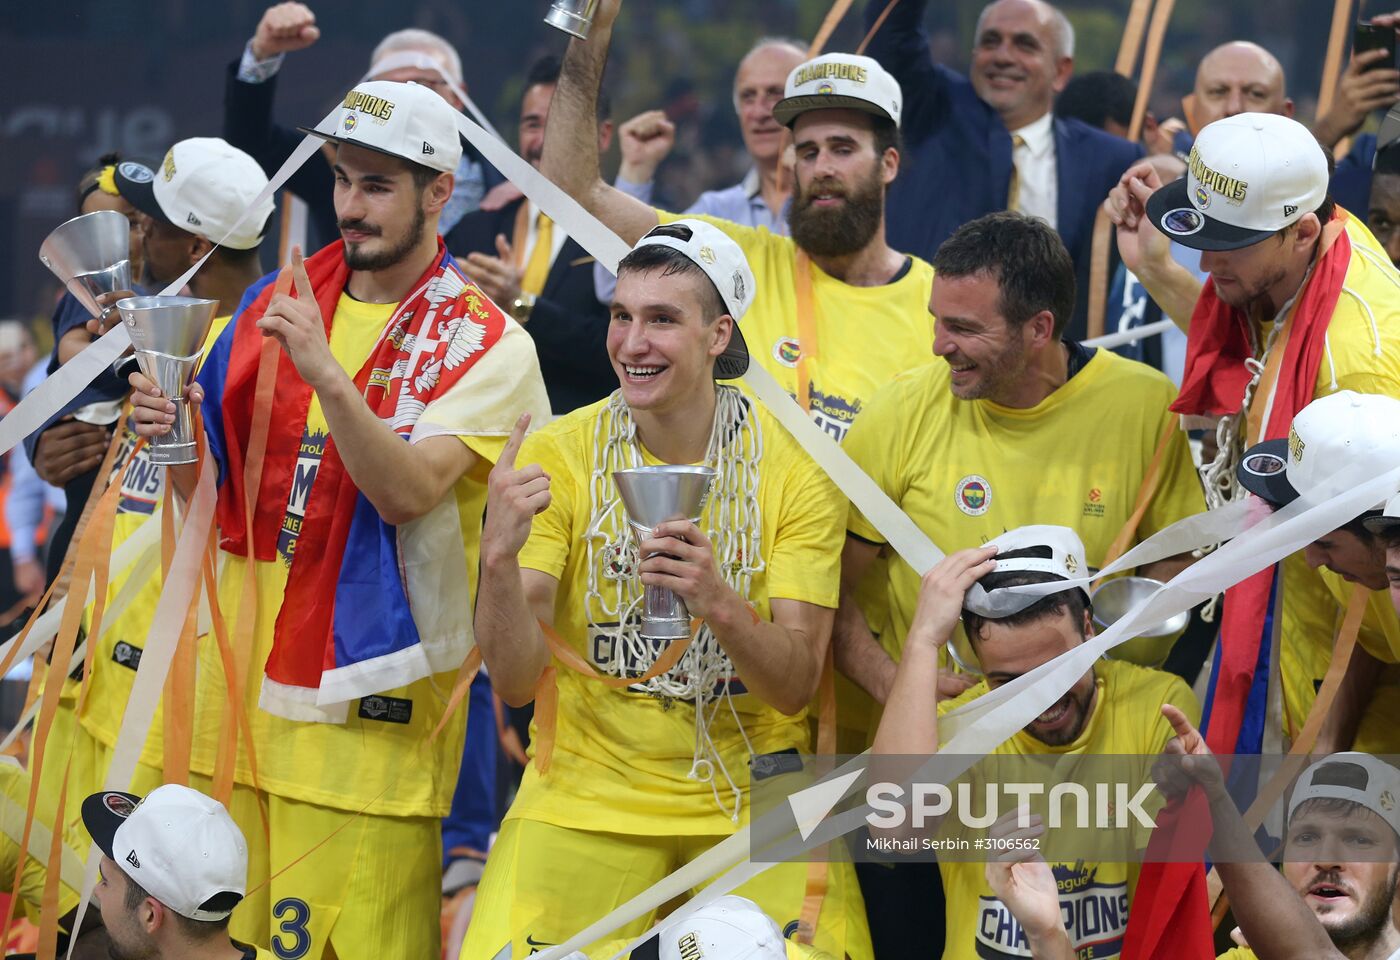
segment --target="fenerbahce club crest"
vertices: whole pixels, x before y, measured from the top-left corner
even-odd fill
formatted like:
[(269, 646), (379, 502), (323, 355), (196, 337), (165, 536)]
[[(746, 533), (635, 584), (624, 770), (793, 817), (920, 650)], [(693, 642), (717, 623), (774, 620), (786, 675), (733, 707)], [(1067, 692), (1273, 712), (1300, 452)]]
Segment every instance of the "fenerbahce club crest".
[(980, 475), (970, 475), (961, 479), (957, 485), (955, 493), (955, 503), (962, 512), (970, 516), (982, 516), (989, 510), (992, 500), (992, 492), (989, 481)]

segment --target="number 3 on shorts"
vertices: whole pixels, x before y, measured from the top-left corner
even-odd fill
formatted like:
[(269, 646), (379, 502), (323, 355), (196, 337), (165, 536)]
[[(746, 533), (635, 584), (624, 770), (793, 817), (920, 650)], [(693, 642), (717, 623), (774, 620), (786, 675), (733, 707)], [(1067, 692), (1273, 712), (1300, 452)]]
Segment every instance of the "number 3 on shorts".
[(306, 955), (311, 945), (311, 937), (307, 927), (310, 916), (310, 909), (306, 902), (298, 898), (284, 898), (276, 903), (273, 908), (273, 917), (279, 921), (279, 933), (272, 937), (271, 945), (275, 956), (281, 960), (299, 960)]

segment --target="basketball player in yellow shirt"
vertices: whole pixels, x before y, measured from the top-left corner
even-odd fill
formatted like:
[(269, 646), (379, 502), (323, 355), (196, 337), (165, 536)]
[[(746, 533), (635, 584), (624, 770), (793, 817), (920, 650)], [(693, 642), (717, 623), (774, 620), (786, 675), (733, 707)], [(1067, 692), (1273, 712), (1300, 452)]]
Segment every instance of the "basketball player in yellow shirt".
[[(1010, 586), (1068, 580), (1082, 574), (1084, 546), (1072, 529), (1046, 525), (1015, 529), (986, 545), (947, 555), (925, 579), (889, 700), (872, 748), (877, 755), (933, 755), (939, 751), (938, 717), (1082, 644), (1093, 632), (1090, 603), (1080, 587), (1034, 599), (1019, 612), (996, 618), (964, 609), (969, 589), (979, 582), (988, 593)], [(1117, 660), (1101, 660), (1047, 710), (993, 752), (996, 757), (1081, 754), (1156, 755), (1172, 737), (1172, 728), (1160, 713), (1160, 705), (1171, 702), (1195, 710), (1193, 695), (1180, 678)], [(946, 901), (946, 960), (1020, 956), (1008, 910), (988, 886), (982, 863), (940, 862)], [(1066, 928), (1076, 949), (1092, 940), (1098, 957), (1118, 957), (1127, 927), (1137, 870), (1131, 863), (1051, 863), (1056, 879), (1062, 881), (1060, 903), (1065, 918), (1113, 916), (1092, 931)], [(985, 679), (956, 698), (943, 701), (938, 689), (939, 657), (961, 618)]]
[[(508, 944), (514, 957), (561, 942), (733, 833), (748, 817), (751, 782), (796, 773), (810, 741), (806, 714), (825, 660), (836, 596), (843, 501), (829, 481), (770, 415), (723, 381), (741, 376), (750, 360), (737, 324), (756, 296), (753, 276), (738, 245), (709, 223), (688, 219), (652, 229), (620, 264), (607, 348), (621, 387), (609, 399), (570, 413), (521, 442), (520, 425), (491, 476), (475, 630), (496, 691), (510, 704), (536, 701), (530, 764), (488, 861), (462, 958), (491, 960)], [(804, 916), (809, 865), (791, 862), (773, 868), (737, 891), (755, 901), (791, 936), (799, 930), (831, 956), (868, 960), (872, 954), (861, 901), (850, 864), (830, 863), (828, 892), (816, 917)], [(663, 522), (637, 543), (613, 483), (612, 471), (647, 465), (700, 463), (717, 471), (700, 522)], [(654, 667), (663, 647), (640, 636), (642, 584), (672, 589), (701, 623), (678, 663), (662, 673)], [(645, 915), (617, 932), (636, 937), (652, 923)]]
[[(448, 812), (462, 754), (463, 714), (448, 714), (455, 674), (467, 651), (486, 475), (521, 409), (545, 416), (548, 408), (531, 339), (459, 272), (437, 235), (437, 223), (450, 195), (462, 145), (450, 107), (426, 86), (369, 80), (348, 93), (332, 125), (318, 132), (335, 150), (335, 204), (343, 238), (290, 268), (295, 298), (264, 278), (211, 350), (189, 399), (202, 404), (206, 435), (219, 465), (220, 600), (233, 633), (250, 626), (242, 704), (253, 743), (239, 742), (230, 812), (249, 840), (250, 894), (230, 919), (235, 937), (270, 947), (281, 958), (429, 957), (440, 952), (441, 818)], [(201, 645), (191, 766), (201, 777), (211, 777), (231, 714), (224, 665), (213, 643)], [(266, 459), (248, 543), (241, 511), (259, 357), (268, 337), (279, 344)], [(133, 374), (137, 429), (147, 437), (165, 432), (175, 407), (146, 379)], [(328, 656), (354, 642), (362, 649), (348, 671), (325, 669)], [(170, 467), (166, 477), (183, 494), (192, 489), (192, 468)], [(276, 653), (315, 669), (272, 676)], [(329, 576), (329, 588), (291, 588), (306, 573)], [(355, 516), (351, 531), (339, 538), (326, 532), (332, 519)], [(255, 610), (241, 604), (246, 579), (252, 579)]]

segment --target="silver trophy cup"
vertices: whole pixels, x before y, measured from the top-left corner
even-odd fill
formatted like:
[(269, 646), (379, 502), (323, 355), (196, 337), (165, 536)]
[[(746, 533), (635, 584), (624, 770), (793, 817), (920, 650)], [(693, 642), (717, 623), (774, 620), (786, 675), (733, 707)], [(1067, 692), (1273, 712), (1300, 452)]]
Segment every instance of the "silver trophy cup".
[(144, 296), (118, 300), (116, 307), (127, 327), (140, 368), (176, 406), (175, 420), (170, 433), (152, 438), (149, 444), (150, 462), (167, 465), (195, 463), (197, 459), (192, 409), (185, 396), (197, 370), (204, 343), (212, 324), (218, 301), (176, 296)]
[(100, 306), (96, 297), (107, 293), (131, 290), (132, 281), (129, 257), (129, 221), (122, 214), (109, 210), (83, 215), (65, 222), (53, 230), (41, 244), (39, 255), (41, 260), (94, 317), (101, 317), (113, 308)]
[[(661, 465), (615, 471), (612, 476), (620, 494), (637, 542), (650, 538), (652, 529), (663, 522), (682, 519), (698, 522), (715, 474), (714, 469), (706, 466)], [(690, 636), (690, 617), (683, 600), (670, 589), (645, 585), (641, 634), (644, 639), (671, 640)]]
[(586, 40), (591, 27), (598, 0), (554, 0), (544, 19), (545, 23), (582, 40)]

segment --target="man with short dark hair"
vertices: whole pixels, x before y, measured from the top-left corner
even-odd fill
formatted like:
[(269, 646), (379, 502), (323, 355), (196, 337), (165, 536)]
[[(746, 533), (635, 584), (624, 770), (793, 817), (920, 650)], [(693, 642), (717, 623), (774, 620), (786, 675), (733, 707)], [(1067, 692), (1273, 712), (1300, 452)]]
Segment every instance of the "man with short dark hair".
[(145, 797), (112, 791), (95, 793), (82, 802), (82, 821), (101, 853), (100, 882), (95, 889), (113, 960), (271, 960), (273, 953), (231, 940), (228, 934), (229, 917), (247, 890), (248, 848), (241, 831), (220, 803), (188, 787), (171, 783), (155, 789)]
[[(534, 340), (552, 410), (559, 415), (606, 396), (616, 384), (606, 356), (607, 308), (594, 293), (594, 259), (531, 201), (523, 197), (492, 211), (480, 210), (468, 215), (444, 237), (448, 248), (465, 258), (465, 268), (479, 286), (531, 334)], [(544, 149), (547, 118), (559, 78), (560, 60), (552, 55), (537, 61), (528, 73), (522, 97), (519, 130), (519, 154), (538, 168)], [(602, 103), (597, 124), (597, 150), (605, 152), (612, 138), (612, 124)]]
[[(898, 84), (875, 60), (848, 54), (827, 54), (798, 66), (787, 78), (784, 98), (772, 107), (775, 119), (792, 130), (796, 157), (794, 196), (788, 215), (791, 239), (724, 220), (703, 217), (741, 245), (759, 286), (745, 332), (755, 345), (753, 359), (776, 379), (835, 440), (841, 440), (876, 390), (896, 374), (928, 362), (934, 324), (926, 305), (933, 272), (925, 261), (902, 254), (885, 242), (886, 190), (899, 173), (902, 98)], [(621, 0), (600, 0), (588, 41), (570, 42), (552, 109), (541, 171), (629, 244), (656, 226), (676, 219), (603, 182), (598, 169), (594, 106)]]
[[(898, 671), (874, 743), (873, 754), (932, 756), (940, 751), (939, 722), (944, 715), (1074, 649), (1094, 635), (1090, 601), (1081, 586), (1041, 596), (998, 595), (1007, 588), (1083, 577), (1086, 550), (1073, 530), (1061, 526), (1039, 525), (1016, 528), (981, 546), (947, 555), (924, 579)], [(1171, 728), (1158, 712), (1163, 703), (1182, 703), (1194, 711), (1194, 698), (1179, 677), (1118, 660), (1100, 660), (1055, 703), (989, 755), (1013, 759), (1054, 753), (1127, 755), (1158, 754), (1172, 735)], [(1093, 957), (1119, 957), (1137, 875), (1136, 864), (1082, 861), (1050, 865), (1060, 886), (1063, 923), (1076, 950), (1092, 946)], [(975, 862), (940, 862), (946, 896), (946, 960), (1018, 955), (1020, 932), (1008, 909), (987, 886), (982, 864)], [(940, 660), (961, 619), (983, 679), (952, 700), (940, 693)], [(1091, 930), (1075, 907), (1087, 899), (1097, 918)], [(1113, 913), (1101, 909), (1104, 902), (1114, 905)]]
[[(491, 960), (507, 945), (516, 958), (570, 936), (733, 834), (750, 810), (751, 784), (798, 771), (811, 742), (807, 711), (822, 672), (838, 590), (836, 559), (844, 503), (831, 483), (770, 414), (727, 383), (745, 373), (751, 357), (738, 323), (761, 295), (739, 245), (706, 220), (684, 219), (653, 227), (619, 264), (606, 348), (620, 387), (610, 398), (563, 416), (522, 442), (524, 423), (518, 425), (490, 479), (475, 628), (496, 692), (509, 704), (552, 704), (536, 711), (529, 766), (489, 857), (462, 960)], [(816, 924), (803, 937), (833, 957), (872, 958), (861, 900), (850, 864), (833, 863), (817, 914), (808, 915), (808, 864), (780, 864), (739, 888), (793, 936), (805, 917)], [(692, 463), (714, 471), (701, 517), (639, 529), (629, 523), (614, 476), (635, 468), (694, 470)], [(694, 636), (661, 641), (643, 618), (642, 592), (657, 586), (674, 591), (696, 624)], [(648, 914), (618, 930), (634, 938), (653, 923)]]
[[(336, 152), (334, 200), (342, 239), (251, 287), (232, 321), (211, 348), (188, 399), (203, 406), (206, 437), (220, 477), (215, 512), (222, 555), (220, 591), (224, 611), (256, 611), (247, 656), (254, 682), (230, 681), (215, 644), (201, 646), (191, 763), (194, 773), (211, 778), (236, 725), (228, 691), (238, 691), (253, 743), (237, 745), (231, 809), (254, 842), (257, 898), (234, 919), (239, 935), (282, 952), (357, 958), (438, 954), (441, 872), (439, 818), (448, 813), (462, 752), (463, 718), (448, 711), (456, 672), (470, 650), (472, 601), (487, 471), (522, 408), (543, 419), (548, 409), (531, 338), (461, 274), (436, 231), (461, 155), (452, 107), (419, 84), (367, 81), (348, 92), (330, 124), (312, 131)], [(150, 438), (168, 431), (175, 407), (147, 378), (134, 374), (137, 431)], [(168, 467), (167, 478), (183, 496), (193, 488), (193, 467)], [(253, 436), (254, 410), (270, 403), (264, 444)], [(264, 464), (254, 500), (246, 461), (258, 455)], [(273, 374), (270, 400), (260, 395), (263, 369)], [(334, 838), (308, 853), (307, 838)]]
[(1063, 12), (1042, 0), (995, 0), (982, 8), (977, 23), (966, 77), (934, 62), (923, 23), (928, 0), (902, 0), (887, 10), (888, 0), (870, 0), (865, 11), (866, 28), (885, 18), (869, 44), (869, 53), (896, 76), (908, 101), (905, 131), (912, 171), (891, 187), (889, 221), (890, 239), (899, 247), (929, 258), (960, 225), (994, 211), (1011, 210), (1042, 218), (1060, 233), (1075, 265), (1081, 300), (1068, 322), (1072, 337), (1083, 338), (1086, 324), (1092, 230), (1098, 205), (1126, 168), (1143, 155), (1143, 148), (1074, 119), (1058, 118), (1053, 113), (1054, 94), (1063, 89), (1073, 70), (1074, 31)]
[[(902, 375), (875, 396), (847, 439), (846, 448), (859, 465), (937, 544), (979, 542), (1035, 519), (1075, 522), (1085, 540), (1087, 564), (1098, 568), (1142, 538), (1200, 510), (1203, 503), (1185, 439), (1167, 408), (1174, 391), (1167, 378), (1139, 363), (1068, 340), (1063, 332), (1075, 298), (1073, 268), (1062, 241), (1043, 221), (1008, 212), (988, 215), (961, 228), (937, 252), (930, 310), (940, 318), (935, 352), (943, 361)], [(892, 559), (888, 586), (889, 622), (877, 641), (852, 593), (884, 545), (884, 538), (857, 509), (852, 509), (843, 559), (843, 601), (835, 631), (837, 665), (881, 703), (887, 699), (918, 597), (918, 576), (903, 559)], [(1179, 566), (1165, 560), (1143, 570), (1163, 577)], [(1140, 500), (1144, 508), (1138, 524), (1128, 525)], [(1160, 446), (1161, 466), (1150, 468)]]
[[(1091, 126), (1125, 139), (1128, 135), (1137, 96), (1137, 85), (1132, 79), (1114, 71), (1100, 70), (1079, 74), (1071, 78), (1055, 98), (1054, 107), (1056, 117), (1075, 118)], [(1143, 138), (1149, 140), (1155, 121), (1148, 113), (1144, 125)]]

